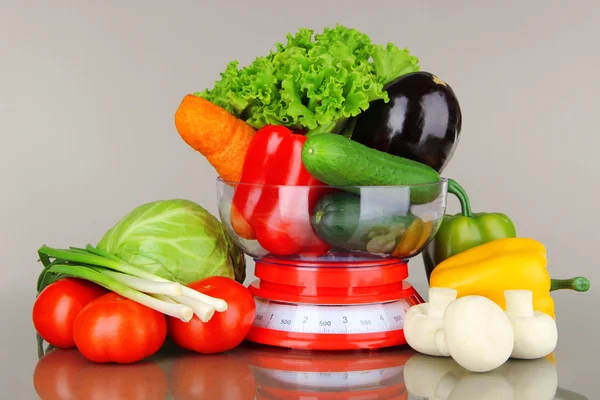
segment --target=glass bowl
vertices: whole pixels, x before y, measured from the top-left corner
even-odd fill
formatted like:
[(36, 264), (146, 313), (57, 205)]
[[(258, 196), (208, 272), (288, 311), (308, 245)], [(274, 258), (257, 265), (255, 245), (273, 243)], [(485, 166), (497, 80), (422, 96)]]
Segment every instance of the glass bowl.
[(232, 182), (217, 178), (219, 212), (222, 222), (235, 241), (245, 253), (254, 258), (270, 258), (305, 261), (332, 261), (375, 260), (388, 258), (407, 259), (419, 254), (437, 233), (445, 212), (447, 195), (447, 180), (443, 179), (438, 183), (417, 185), (344, 187), (273, 185)]

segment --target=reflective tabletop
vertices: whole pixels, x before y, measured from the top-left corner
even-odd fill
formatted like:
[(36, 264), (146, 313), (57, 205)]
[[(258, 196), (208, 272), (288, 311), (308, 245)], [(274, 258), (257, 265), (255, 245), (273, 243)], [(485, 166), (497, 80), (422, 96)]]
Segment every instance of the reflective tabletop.
[(181, 351), (168, 342), (159, 353), (146, 361), (128, 365), (90, 363), (76, 350), (51, 349), (40, 342), (39, 353), (40, 357), (33, 374), (33, 386), (41, 399), (167, 399), (292, 400), (326, 399), (381, 400), (433, 399), (438, 400), (502, 400), (507, 399), (548, 400), (553, 399), (568, 400), (591, 399), (572, 388), (561, 387), (558, 382), (557, 361), (555, 356), (531, 361), (510, 360), (499, 369), (486, 373), (469, 373), (450, 358), (431, 357), (416, 353), (406, 346), (374, 351), (328, 352), (305, 352), (245, 343), (229, 353), (216, 355), (203, 355)]

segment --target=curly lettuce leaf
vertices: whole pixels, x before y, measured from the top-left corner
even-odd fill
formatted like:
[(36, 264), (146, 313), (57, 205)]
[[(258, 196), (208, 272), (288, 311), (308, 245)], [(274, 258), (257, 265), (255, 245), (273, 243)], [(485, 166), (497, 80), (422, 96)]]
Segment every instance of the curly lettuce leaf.
[(389, 101), (384, 85), (401, 75), (419, 70), (418, 59), (406, 49), (401, 50), (391, 43), (385, 46), (373, 44), (367, 34), (339, 25), (334, 28), (327, 28), (315, 36), (313, 30), (302, 28), (295, 35), (287, 34), (287, 44), (275, 43), (275, 50), (263, 57), (258, 57), (248, 66), (240, 68), (237, 61), (230, 62), (213, 88), (195, 94), (225, 109), (257, 129), (269, 124), (284, 125), (296, 130), (337, 132), (342, 128), (345, 121), (358, 115), (369, 107), (369, 103), (375, 100)]

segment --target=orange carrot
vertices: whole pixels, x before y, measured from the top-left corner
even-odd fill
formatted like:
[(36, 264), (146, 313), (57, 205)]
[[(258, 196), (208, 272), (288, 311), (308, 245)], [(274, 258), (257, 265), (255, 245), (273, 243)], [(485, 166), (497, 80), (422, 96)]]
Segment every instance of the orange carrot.
[(252, 127), (234, 116), (224, 109), (200, 97), (189, 94), (184, 97), (175, 114), (175, 126), (182, 139), (191, 147), (202, 154), (216, 170), (223, 180), (239, 182), (246, 153), (255, 131)]

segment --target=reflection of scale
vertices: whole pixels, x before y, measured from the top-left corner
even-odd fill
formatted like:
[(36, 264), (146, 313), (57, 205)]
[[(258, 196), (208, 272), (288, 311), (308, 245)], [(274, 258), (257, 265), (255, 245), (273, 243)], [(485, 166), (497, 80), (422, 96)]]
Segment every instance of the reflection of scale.
[(396, 259), (382, 259), (354, 260), (350, 262), (331, 261), (305, 262), (296, 260), (290, 261), (266, 257), (256, 260), (255, 274), (259, 279), (250, 286), (257, 308), (255, 322), (246, 340), (258, 343), (296, 349), (322, 350), (372, 349), (404, 344), (403, 323), (404, 316), (409, 307), (424, 302), (412, 286), (404, 281), (408, 274), (407, 262)]
[(383, 350), (376, 352), (362, 351), (346, 353), (334, 352), (322, 352), (314, 353), (265, 347), (250, 347), (236, 350), (234, 354), (243, 358), (252, 370), (257, 382), (257, 400), (327, 400), (331, 399), (342, 400), (405, 400), (409, 398), (404, 383), (403, 375), (404, 363), (414, 353), (407, 351), (391, 351)]

